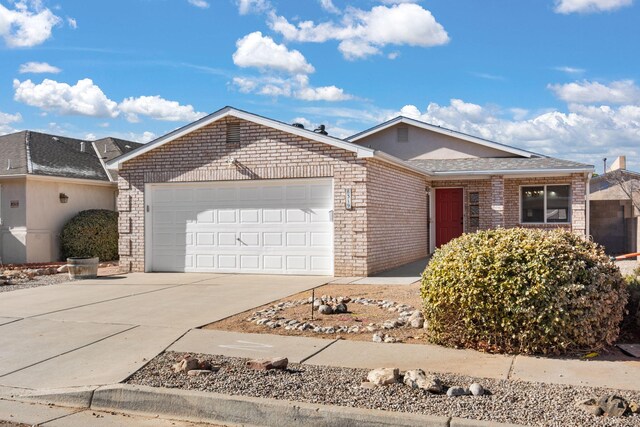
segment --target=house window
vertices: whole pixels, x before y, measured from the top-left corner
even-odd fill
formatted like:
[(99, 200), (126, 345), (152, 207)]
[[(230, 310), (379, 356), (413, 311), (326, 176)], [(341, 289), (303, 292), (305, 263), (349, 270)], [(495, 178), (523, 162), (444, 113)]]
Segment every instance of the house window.
[(226, 126), (226, 144), (240, 144), (240, 122), (228, 122)]
[(521, 188), (521, 223), (566, 223), (570, 222), (570, 185), (541, 185), (539, 186), (525, 186)]
[(409, 131), (408, 127), (398, 127), (397, 130), (397, 142), (408, 142), (409, 140)]
[(478, 228), (480, 223), (480, 208), (479, 203), (480, 201), (479, 192), (469, 192), (469, 226), (473, 228)]

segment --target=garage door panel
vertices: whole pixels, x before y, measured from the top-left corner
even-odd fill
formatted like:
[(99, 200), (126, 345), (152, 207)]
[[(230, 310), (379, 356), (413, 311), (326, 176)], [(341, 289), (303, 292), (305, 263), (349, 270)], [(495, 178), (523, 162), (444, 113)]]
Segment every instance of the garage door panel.
[(269, 224), (278, 223), (278, 224), (283, 222), (283, 217), (284, 217), (282, 209), (264, 209), (263, 212), (263, 222)]
[(307, 222), (307, 216), (305, 212), (299, 209), (287, 209), (286, 212), (286, 222), (289, 223), (303, 223)]
[(240, 209), (240, 224), (260, 224), (260, 209)]
[(333, 203), (331, 179), (301, 179), (257, 182), (240, 181), (219, 183), (152, 184), (147, 190), (151, 192), (152, 213), (148, 218), (151, 224), (150, 269), (157, 271), (187, 271), (268, 273), (277, 274), (333, 274), (333, 225), (331, 218)]

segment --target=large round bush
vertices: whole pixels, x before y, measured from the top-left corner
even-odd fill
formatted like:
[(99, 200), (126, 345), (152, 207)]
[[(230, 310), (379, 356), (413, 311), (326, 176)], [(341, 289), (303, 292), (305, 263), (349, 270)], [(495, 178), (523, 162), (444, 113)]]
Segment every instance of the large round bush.
[(567, 231), (514, 228), (489, 230), (461, 236), (437, 250), (422, 277), (422, 294), (429, 338), (434, 343), (450, 346), (472, 348), (493, 352), (559, 354), (574, 350), (597, 349), (612, 343), (617, 338), (627, 298), (625, 283), (618, 269), (597, 245)]
[(110, 261), (118, 259), (118, 213), (107, 210), (86, 210), (80, 212), (68, 222), (63, 228), (60, 237), (62, 255), (65, 260), (68, 257), (97, 257), (102, 261)]

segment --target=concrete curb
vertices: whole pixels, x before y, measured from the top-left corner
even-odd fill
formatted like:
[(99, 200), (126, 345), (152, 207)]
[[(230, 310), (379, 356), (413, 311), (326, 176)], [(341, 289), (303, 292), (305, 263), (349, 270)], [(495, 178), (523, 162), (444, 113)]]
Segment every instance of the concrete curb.
[(149, 416), (159, 415), (163, 417), (197, 422), (224, 423), (259, 426), (297, 427), (301, 425), (310, 426), (330, 426), (337, 425), (349, 427), (363, 426), (460, 427), (488, 427), (492, 426), (517, 427), (512, 425), (465, 419), (354, 408), (271, 399), (240, 396), (233, 396), (207, 392), (119, 384), (101, 387), (94, 391), (90, 407), (95, 410), (123, 412)]
[(83, 387), (45, 390), (35, 390), (27, 393), (14, 395), (13, 399), (16, 400), (50, 404), (54, 404), (60, 406), (78, 408), (89, 408), (93, 397), (93, 393), (98, 387), (95, 386), (91, 387)]

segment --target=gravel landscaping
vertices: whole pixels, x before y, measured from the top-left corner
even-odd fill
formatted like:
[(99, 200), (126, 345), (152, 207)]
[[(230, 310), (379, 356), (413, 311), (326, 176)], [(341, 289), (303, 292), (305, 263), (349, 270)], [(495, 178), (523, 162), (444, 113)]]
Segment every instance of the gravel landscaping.
[(32, 279), (14, 279), (5, 283), (4, 281), (0, 282), (0, 293), (30, 288), (60, 284), (69, 281), (69, 276), (65, 273), (58, 274), (37, 276)]
[(627, 391), (501, 380), (483, 379), (451, 374), (435, 374), (446, 387), (462, 386), (466, 387), (475, 382), (482, 384), (492, 394), (478, 397), (472, 396), (448, 397), (444, 395), (436, 395), (401, 384), (363, 388), (362, 383), (367, 377), (369, 370), (294, 364), (290, 363), (287, 370), (256, 371), (246, 367), (247, 359), (226, 357), (217, 355), (194, 354), (195, 357), (221, 367), (217, 372), (204, 375), (190, 376), (183, 372), (174, 373), (172, 365), (183, 358), (183, 353), (166, 352), (156, 357), (127, 381), (131, 384), (159, 387), (206, 391), (227, 394), (280, 399), (313, 403), (467, 418), (535, 426), (640, 426), (640, 416), (636, 414), (618, 418), (593, 416), (577, 406), (577, 402), (606, 395), (615, 394), (629, 401), (640, 402), (640, 393)]

